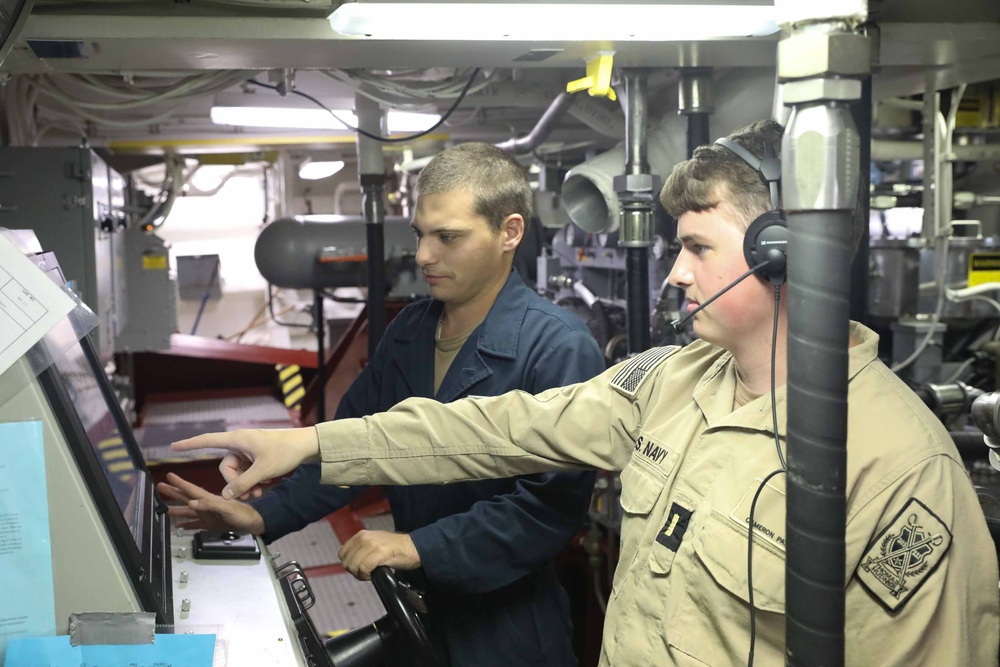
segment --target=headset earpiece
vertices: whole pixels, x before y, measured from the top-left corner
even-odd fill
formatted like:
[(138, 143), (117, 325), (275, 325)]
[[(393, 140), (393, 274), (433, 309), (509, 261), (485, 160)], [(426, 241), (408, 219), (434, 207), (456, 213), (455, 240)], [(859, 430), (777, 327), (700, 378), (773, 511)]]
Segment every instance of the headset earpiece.
[(753, 267), (766, 260), (768, 264), (754, 273), (769, 282), (776, 287), (780, 287), (786, 280), (787, 272), (787, 253), (788, 233), (783, 211), (780, 210), (778, 187), (781, 175), (781, 160), (774, 156), (774, 152), (769, 143), (764, 146), (765, 156), (762, 161), (741, 145), (728, 138), (719, 138), (714, 143), (724, 147), (734, 154), (756, 171), (761, 180), (769, 191), (773, 209), (756, 218), (747, 229), (744, 239), (744, 254), (748, 267)]
[(744, 237), (744, 255), (749, 268), (767, 260), (767, 265), (755, 272), (760, 277), (771, 282), (777, 288), (785, 282), (787, 274), (787, 250), (788, 236), (787, 225), (781, 210), (767, 212), (755, 219), (748, 228)]

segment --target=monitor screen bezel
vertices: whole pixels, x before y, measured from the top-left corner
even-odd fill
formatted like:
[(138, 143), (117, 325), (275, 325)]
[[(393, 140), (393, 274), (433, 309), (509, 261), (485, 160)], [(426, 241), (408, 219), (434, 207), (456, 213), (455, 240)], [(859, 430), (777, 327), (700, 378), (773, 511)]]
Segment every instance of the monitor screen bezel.
[(66, 386), (66, 382), (55, 363), (39, 375), (39, 381), (76, 462), (123, 566), (132, 583), (143, 610), (156, 613), (157, 623), (171, 625), (173, 621), (172, 581), (169, 534), (169, 522), (166, 518), (166, 505), (155, 492), (152, 479), (130, 426), (105, 374), (92, 341), (85, 335), (79, 342), (89, 369), (94, 376), (139, 478), (136, 487), (137, 496), (135, 519), (131, 528), (120, 507)]

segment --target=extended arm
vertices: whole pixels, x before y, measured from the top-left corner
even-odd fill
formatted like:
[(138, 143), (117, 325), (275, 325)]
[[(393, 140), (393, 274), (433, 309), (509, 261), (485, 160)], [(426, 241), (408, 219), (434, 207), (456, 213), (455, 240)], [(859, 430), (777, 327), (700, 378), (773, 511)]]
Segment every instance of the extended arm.
[[(301, 529), (345, 506), (364, 492), (366, 486), (342, 487), (321, 484), (319, 463), (308, 463), (299, 467), (292, 476), (250, 503), (262, 517), (265, 528), (265, 539), (269, 542)], [(378, 411), (378, 394), (385, 362), (385, 354), (381, 347), (375, 356), (352, 383), (340, 402), (334, 419), (355, 418), (374, 413)]]

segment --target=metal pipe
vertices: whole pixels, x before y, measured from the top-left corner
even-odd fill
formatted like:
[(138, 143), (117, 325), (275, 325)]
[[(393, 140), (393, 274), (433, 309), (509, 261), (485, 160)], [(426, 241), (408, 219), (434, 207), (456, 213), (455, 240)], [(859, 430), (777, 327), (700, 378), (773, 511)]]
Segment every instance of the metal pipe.
[(711, 69), (702, 68), (681, 69), (681, 78), (679, 87), (678, 112), (686, 118), (687, 158), (691, 158), (695, 149), (702, 145), (710, 143), (709, 119), (713, 109)]
[(789, 288), (790, 310), (787, 359), (789, 369), (787, 415), (788, 471), (786, 508), (787, 542), (786, 599), (786, 656), (791, 656), (788, 665), (844, 665), (844, 594), (846, 499), (847, 376), (849, 336), (849, 283), (845, 280), (830, 280), (830, 276), (847, 276), (851, 262), (847, 232), (851, 212), (811, 211), (790, 214), (789, 267), (799, 275)]
[(937, 121), (940, 115), (940, 94), (930, 86), (931, 80), (929, 74), (927, 78), (928, 87), (924, 96), (922, 122), (924, 137), (922, 148), (924, 169), (923, 176), (923, 214), (922, 237), (929, 242), (935, 240), (940, 226), (938, 199), (939, 195), (937, 187), (940, 166), (940, 153), (942, 138), (941, 124)]
[[(876, 139), (871, 142), (871, 156), (873, 161), (906, 160), (924, 160), (923, 145), (920, 141)], [(991, 162), (1000, 160), (1000, 144), (970, 144), (966, 145), (954, 145), (951, 150), (956, 161), (981, 162)]]
[(842, 667), (845, 657), (845, 545), (847, 457), (847, 402), (850, 323), (851, 222), (858, 192), (860, 139), (847, 105), (862, 97), (862, 81), (871, 71), (871, 45), (858, 29), (867, 20), (867, 1), (803, 3), (798, 0), (775, 0), (775, 16), (784, 33), (778, 48), (778, 77), (783, 84), (782, 99), (792, 109), (782, 142), (782, 198), (789, 225), (788, 261), (787, 390), (787, 432), (785, 626), (785, 661), (790, 667)]
[(653, 202), (658, 190), (650, 171), (647, 153), (647, 93), (648, 71), (639, 69), (624, 69), (626, 112), (625, 166), (623, 175), (616, 177), (614, 182), (621, 206), (621, 237), (618, 246), (626, 248), (626, 287), (629, 354), (635, 354), (648, 349), (650, 342), (650, 305), (648, 267), (650, 246), (652, 242), (652, 214)]
[(693, 113), (686, 116), (687, 126), (686, 136), (687, 138), (687, 153), (689, 159), (698, 147), (710, 143), (709, 122), (710, 114), (706, 113)]
[[(493, 108), (499, 107), (542, 108), (551, 102), (551, 87), (526, 84), (522, 82), (509, 81), (492, 83), (477, 91), (468, 93), (466, 101), (469, 107)], [(619, 139), (624, 135), (623, 121), (612, 106), (599, 99), (576, 95), (576, 100), (568, 113), (604, 136)]]
[(316, 405), (316, 425), (326, 421), (326, 394), (325, 390), (326, 378), (325, 368), (326, 364), (325, 345), (326, 327), (324, 311), (324, 298), (321, 290), (315, 290), (314, 295), (314, 320), (316, 327), (317, 351), (317, 381), (318, 389)]
[[(359, 192), (358, 185), (348, 180), (342, 182), (337, 185), (334, 192), (333, 215), (343, 215), (343, 200), (346, 195)], [(350, 213), (352, 216), (358, 212), (356, 210)]]
[[(373, 358), (385, 329), (385, 294), (386, 290), (384, 233), (385, 207), (383, 197), (383, 186), (385, 179), (385, 168), (381, 142), (358, 132), (357, 141), (359, 179), (363, 194), (363, 208), (366, 221), (368, 290), (368, 359)], [(382, 112), (378, 103), (358, 93), (355, 103), (358, 128), (369, 134), (377, 136), (382, 134)]]
[(631, 248), (626, 248), (626, 275), (628, 323), (628, 349), (630, 354), (640, 353), (650, 347), (650, 325), (648, 255), (648, 248)]
[(787, 127), (782, 154), (785, 204), (789, 225), (787, 457), (788, 472), (786, 506), (787, 547), (786, 558), (786, 657), (789, 665), (844, 665), (844, 594), (846, 506), (847, 406), (851, 250), (849, 238), (858, 178), (858, 135), (846, 105), (828, 102), (795, 107)]
[[(679, 87), (678, 112), (686, 118), (686, 154), (688, 159), (692, 158), (696, 148), (711, 143), (710, 126), (710, 117), (713, 110), (711, 69), (683, 69)], [(678, 290), (673, 308), (680, 310), (686, 297), (682, 290)], [(664, 299), (666, 283), (662, 286), (656, 308), (659, 309), (667, 303)]]
[[(860, 239), (856, 242), (850, 275), (851, 294), (850, 299), (850, 319), (865, 324), (868, 320), (869, 276), (871, 269), (869, 263), (869, 254), (870, 236), (868, 224), (863, 224)], [(860, 148), (859, 165), (871, 165), (872, 80), (869, 75), (862, 83), (861, 99), (851, 105), (852, 118), (859, 134), (859, 144)], [(871, 169), (861, 168), (859, 172), (858, 208), (856, 212), (863, 220), (868, 221), (870, 212), (870, 197)]]
[(647, 97), (648, 81), (647, 74), (640, 70), (625, 70), (626, 96), (627, 111), (625, 141), (626, 151), (625, 175), (649, 174), (649, 165), (647, 155), (647, 141), (646, 132), (648, 113), (646, 101)]
[(529, 153), (545, 141), (573, 103), (575, 98), (571, 93), (564, 91), (553, 100), (529, 134), (523, 137), (508, 140), (495, 145), (501, 149), (514, 155)]

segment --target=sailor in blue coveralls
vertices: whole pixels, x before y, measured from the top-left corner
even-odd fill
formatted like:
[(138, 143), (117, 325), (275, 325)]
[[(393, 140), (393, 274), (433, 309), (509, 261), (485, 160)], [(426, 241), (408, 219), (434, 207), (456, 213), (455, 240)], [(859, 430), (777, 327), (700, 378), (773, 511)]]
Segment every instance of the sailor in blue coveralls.
[[(531, 211), (532, 194), (521, 167), (504, 152), (489, 144), (471, 143), (453, 147), (436, 156), (421, 173), (413, 227), (418, 239), (417, 259), (433, 297), (409, 305), (391, 322), (374, 356), (341, 400), (335, 418), (358, 417), (384, 411), (410, 396), (433, 397), (444, 403), (472, 395), (497, 395), (517, 388), (532, 393), (583, 381), (605, 370), (604, 358), (586, 327), (575, 315), (540, 298), (510, 267)], [(380, 564), (396, 568), (400, 577), (426, 592), (430, 612), (427, 628), (439, 656), (456, 666), (575, 665), (567, 598), (556, 578), (553, 560), (583, 525), (591, 497), (594, 472), (549, 473), (439, 486), (384, 487), (398, 532), (362, 531), (344, 545), (340, 554), (344, 568), (363, 580)], [(170, 513), (191, 520), (194, 527), (251, 531), (270, 541), (297, 530), (348, 504), (366, 489), (320, 485), (319, 465), (304, 465), (291, 477), (249, 504), (225, 501), (173, 475), (159, 487), (163, 494), (182, 501), (198, 500), (197, 507), (174, 507)]]

